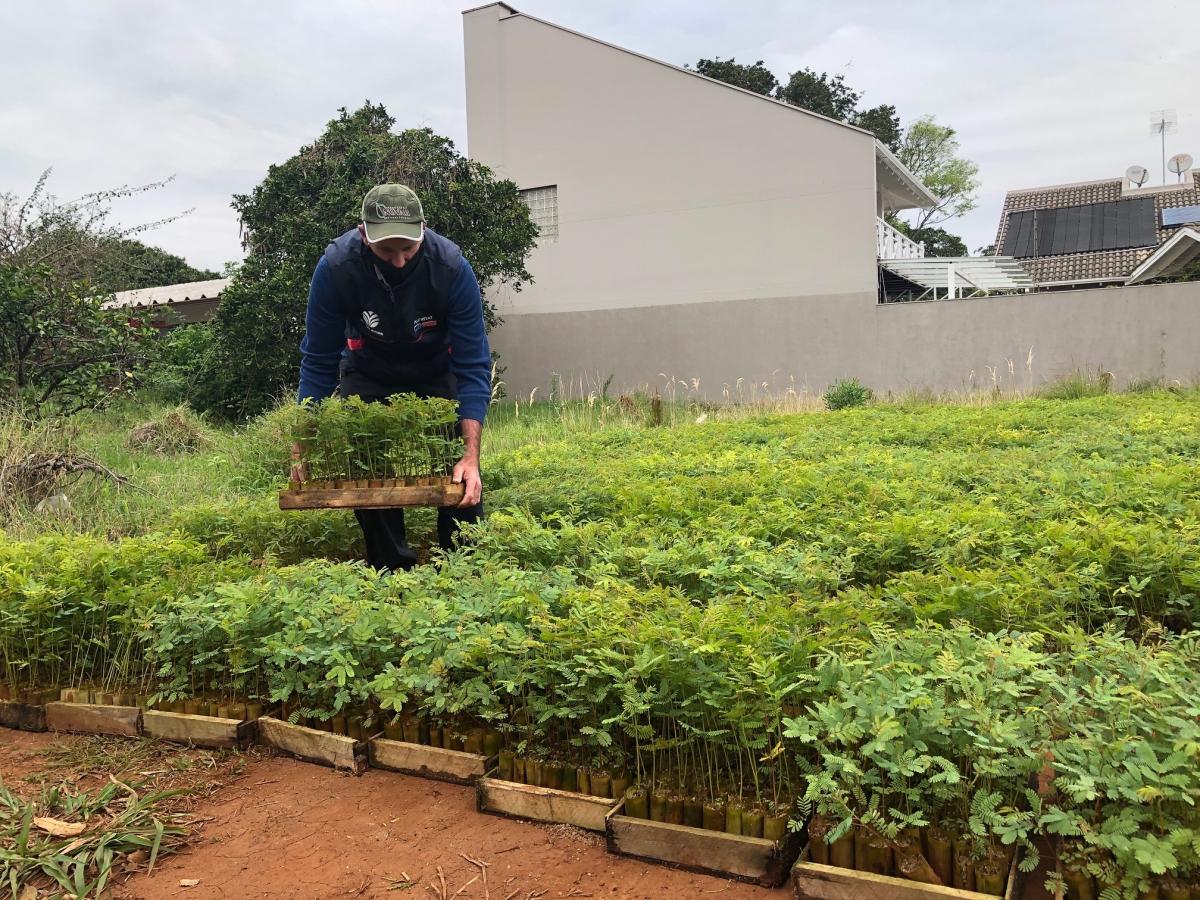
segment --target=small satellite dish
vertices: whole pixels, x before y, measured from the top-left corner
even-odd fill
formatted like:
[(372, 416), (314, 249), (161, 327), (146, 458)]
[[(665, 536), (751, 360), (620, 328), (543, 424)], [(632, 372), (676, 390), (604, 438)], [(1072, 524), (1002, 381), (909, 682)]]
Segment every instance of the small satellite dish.
[(1148, 178), (1149, 172), (1145, 167), (1138, 165), (1133, 165), (1128, 167), (1125, 173), (1126, 179), (1132, 184), (1138, 187), (1142, 186)]
[(1167, 165), (1168, 169), (1173, 173), (1181, 175), (1192, 167), (1193, 163), (1193, 157), (1189, 154), (1185, 153), (1181, 153), (1169, 158)]

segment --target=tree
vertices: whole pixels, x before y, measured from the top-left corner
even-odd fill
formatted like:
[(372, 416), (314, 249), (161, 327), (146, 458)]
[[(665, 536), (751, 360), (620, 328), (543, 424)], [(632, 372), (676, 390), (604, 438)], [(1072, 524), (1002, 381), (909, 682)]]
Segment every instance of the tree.
[(719, 57), (715, 59), (700, 59), (694, 68), (699, 74), (767, 96), (773, 96), (781, 86), (773, 73), (766, 69), (761, 59), (751, 65), (737, 64), (734, 58), (722, 61)]
[(914, 227), (918, 229), (942, 223), (975, 208), (978, 186), (978, 167), (975, 163), (957, 156), (959, 146), (954, 129), (937, 124), (932, 116), (925, 116), (908, 125), (897, 155), (912, 173), (917, 176), (940, 201), (936, 206), (919, 212)]
[(67, 414), (101, 403), (133, 384), (133, 375), (152, 356), (152, 329), (131, 324), (121, 311), (102, 308), (107, 295), (97, 295), (86, 282), (66, 280), (52, 267), (43, 263), (28, 266), (0, 264), (0, 379), (10, 400), (40, 413), (50, 409)]
[(869, 109), (856, 111), (848, 122), (853, 125), (874, 133), (877, 138), (894, 153), (898, 152), (903, 133), (895, 106), (883, 104)]
[(104, 309), (112, 288), (91, 282), (87, 277), (101, 269), (108, 250), (124, 242), (162, 222), (125, 228), (110, 224), (111, 201), (160, 187), (163, 183), (98, 191), (70, 201), (59, 201), (47, 192), (48, 168), (25, 199), (9, 193), (0, 195), (0, 385), (10, 400), (30, 406), (36, 413), (51, 409), (66, 413), (99, 404), (136, 383), (135, 375), (155, 353), (149, 329), (130, 322), (124, 311)]
[[(352, 113), (342, 109), (321, 136), (284, 162), (270, 167), (264, 180), (248, 194), (235, 196), (233, 202), (247, 232), (248, 256), (224, 294), (213, 323), (213, 346), (206, 356), (193, 405), (233, 419), (263, 412), (293, 388), (297, 379), (308, 287), (312, 272), (329, 241), (359, 222), (362, 198), (373, 185), (386, 182), (406, 183), (419, 193), (429, 225), (461, 246), (484, 288), (503, 282), (515, 289), (532, 280), (524, 264), (538, 232), (514, 183), (496, 179), (487, 167), (459, 155), (451, 141), (424, 128), (392, 133), (393, 119), (382, 106), (368, 103)], [(496, 323), (495, 309), (485, 299), (485, 315), (490, 325)]]
[(841, 74), (831, 76), (823, 72), (818, 75), (815, 71), (806, 68), (791, 75), (787, 83), (778, 90), (777, 97), (787, 103), (841, 121), (848, 121), (855, 111), (861, 95), (846, 84)]
[(97, 241), (95, 256), (89, 261), (86, 272), (81, 273), (98, 289), (107, 293), (219, 278), (218, 272), (193, 268), (181, 257), (134, 239), (105, 237)]
[(967, 247), (961, 238), (938, 227), (915, 228), (902, 221), (893, 218), (888, 220), (891, 224), (914, 241), (925, 245), (925, 256), (930, 257), (963, 257), (968, 255)]

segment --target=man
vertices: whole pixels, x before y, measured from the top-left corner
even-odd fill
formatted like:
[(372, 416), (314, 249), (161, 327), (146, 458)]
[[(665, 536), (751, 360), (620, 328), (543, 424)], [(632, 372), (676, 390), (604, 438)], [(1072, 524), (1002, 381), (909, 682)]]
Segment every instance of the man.
[[(481, 431), (490, 394), (490, 352), (485, 331), (480, 287), (471, 267), (454, 243), (426, 227), (420, 199), (412, 189), (396, 183), (373, 187), (363, 200), (360, 224), (331, 242), (314, 270), (308, 301), (305, 335), (301, 344), (300, 401), (324, 399), (338, 390), (342, 397), (357, 395), (368, 401), (380, 401), (402, 392), (459, 400), (459, 431), (464, 443), (464, 454), (453, 470), (453, 482), (465, 484), (465, 494), (458, 506), (438, 509), (438, 543), (449, 550), (460, 523), (477, 521), (482, 515), (482, 485), (479, 467)], [(356, 510), (365, 540), (368, 563), (377, 569), (411, 569), (417, 558), (406, 542), (403, 510)], [(299, 446), (293, 446), (293, 459), (299, 460)]]

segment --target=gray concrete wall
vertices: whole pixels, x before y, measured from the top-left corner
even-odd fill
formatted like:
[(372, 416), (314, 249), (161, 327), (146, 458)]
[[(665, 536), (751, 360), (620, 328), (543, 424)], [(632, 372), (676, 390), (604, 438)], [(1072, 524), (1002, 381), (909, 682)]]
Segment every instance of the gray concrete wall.
[(694, 304), (702, 302), (864, 293), (875, 289), (876, 146), (873, 135), (681, 70), (495, 5), (464, 14), (468, 153), (523, 188), (558, 185), (558, 241), (540, 241), (527, 263), (536, 281), (521, 292), (499, 297), (504, 315)]
[(555, 313), (509, 313), (492, 340), (507, 370), (502, 376), (510, 397), (526, 397), (536, 387), (544, 399), (555, 373), (576, 396), (597, 389), (612, 375), (611, 393), (646, 387), (693, 392), (710, 400), (794, 390), (820, 394), (831, 381), (853, 375), (879, 392), (924, 389), (943, 391), (990, 389), (995, 382), (1005, 391), (1027, 389), (1077, 370), (1110, 370), (1120, 385), (1137, 378), (1154, 377), (1191, 381), (1200, 378), (1200, 282), (889, 305), (877, 305), (874, 293), (756, 299)]

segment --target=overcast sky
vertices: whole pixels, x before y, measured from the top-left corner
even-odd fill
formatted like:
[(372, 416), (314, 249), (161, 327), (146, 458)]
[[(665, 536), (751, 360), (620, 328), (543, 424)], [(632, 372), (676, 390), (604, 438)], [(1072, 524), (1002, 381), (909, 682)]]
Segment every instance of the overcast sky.
[[(202, 3), (152, 0), (54, 0), (53, 10), (28, 0), (5, 0), (0, 7), (0, 77), (7, 86), (0, 104), (0, 191), (26, 193), (43, 167), (53, 166), (52, 192), (64, 197), (93, 189), (177, 176), (172, 186), (117, 206), (118, 219), (132, 224), (193, 207), (191, 215), (150, 234), (147, 240), (211, 269), (240, 257), (237, 222), (229, 205), (231, 194), (252, 189), (272, 162), (280, 162), (317, 135), (339, 106), (356, 106), (367, 99), (384, 103), (402, 127), (426, 124), (467, 149), (460, 12), (472, 3), (437, 0), (208, 0)], [(1158, 138), (1149, 134), (1149, 112), (1165, 107), (1177, 109), (1180, 129), (1167, 140), (1167, 155), (1187, 151), (1200, 158), (1200, 36), (1193, 3), (1170, 0), (953, 0), (899, 3), (882, 0), (743, 0), (733, 3), (704, 0), (514, 0), (522, 11), (676, 64), (718, 55), (749, 63), (761, 58), (781, 79), (803, 66), (842, 73), (868, 104), (893, 103), (904, 122), (928, 113), (959, 130), (962, 153), (980, 164), (980, 208), (947, 227), (962, 234), (972, 250), (991, 242), (1006, 189), (1117, 176), (1131, 163), (1146, 165), (1157, 184), (1161, 170)]]

